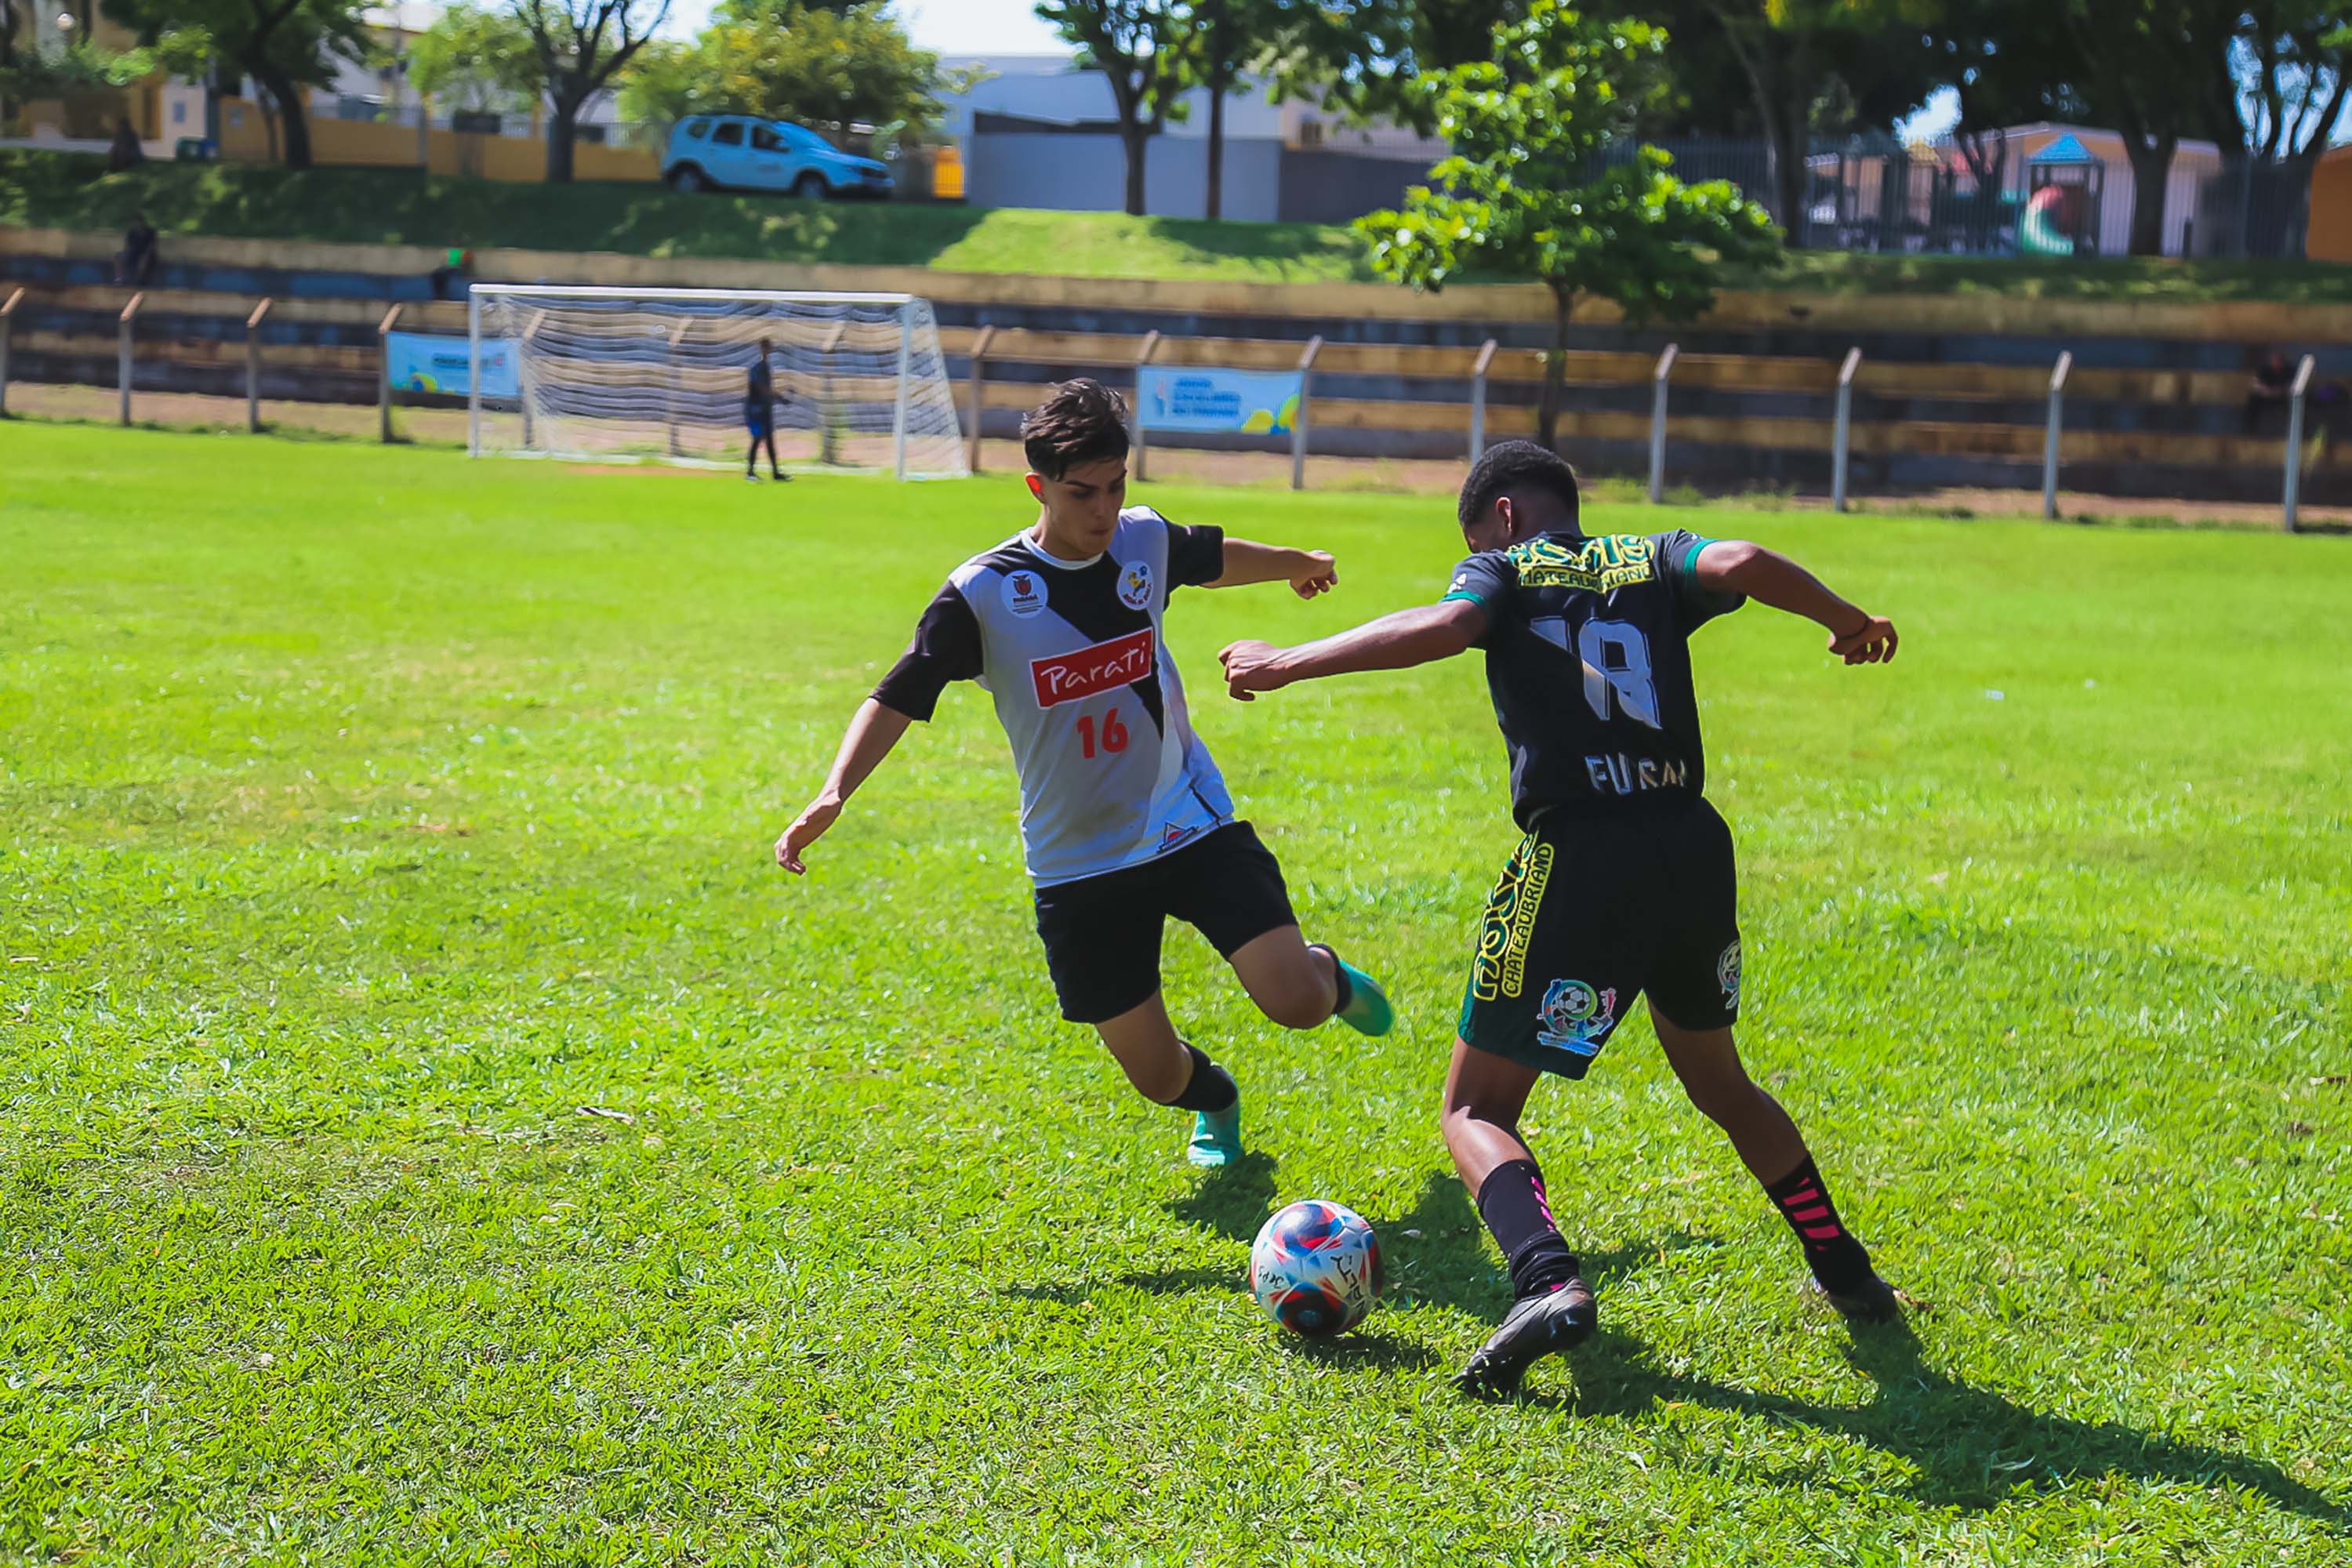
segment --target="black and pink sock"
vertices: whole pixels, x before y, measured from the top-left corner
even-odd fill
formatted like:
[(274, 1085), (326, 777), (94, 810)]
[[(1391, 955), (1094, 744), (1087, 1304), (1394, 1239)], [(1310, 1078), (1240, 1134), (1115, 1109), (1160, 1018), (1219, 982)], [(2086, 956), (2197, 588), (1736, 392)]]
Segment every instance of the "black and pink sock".
[(1817, 1279), (1831, 1291), (1844, 1291), (1866, 1285), (1874, 1274), (1867, 1252), (1842, 1223), (1826, 1185), (1809, 1153), (1788, 1176), (1764, 1185), (1768, 1195), (1796, 1235)]
[(1508, 1265), (1515, 1298), (1520, 1299), (1559, 1289), (1578, 1273), (1578, 1260), (1566, 1243), (1553, 1219), (1540, 1169), (1533, 1160), (1519, 1160), (1495, 1168), (1480, 1188), (1476, 1201), (1483, 1219), (1496, 1238)]

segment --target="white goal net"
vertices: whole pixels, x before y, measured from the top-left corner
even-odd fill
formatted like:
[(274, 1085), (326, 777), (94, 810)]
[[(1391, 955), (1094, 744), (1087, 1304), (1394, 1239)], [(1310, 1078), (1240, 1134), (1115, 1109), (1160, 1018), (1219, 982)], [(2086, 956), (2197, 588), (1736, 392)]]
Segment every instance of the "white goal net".
[(905, 478), (964, 477), (970, 470), (929, 302), (908, 295), (482, 284), (472, 288), (469, 315), (469, 448), (471, 452), (717, 463), (745, 461), (749, 375), (766, 340), (773, 386), (772, 421), (778, 456), (786, 463), (880, 469)]

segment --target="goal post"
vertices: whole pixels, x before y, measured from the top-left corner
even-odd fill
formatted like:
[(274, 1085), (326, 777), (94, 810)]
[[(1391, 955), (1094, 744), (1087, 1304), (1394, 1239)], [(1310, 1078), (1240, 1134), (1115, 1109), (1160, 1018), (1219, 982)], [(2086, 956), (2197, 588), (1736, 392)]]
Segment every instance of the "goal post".
[(776, 395), (772, 422), (779, 456), (788, 463), (883, 469), (906, 479), (967, 476), (970, 471), (935, 319), (928, 300), (899, 293), (476, 284), (468, 300), (468, 451), (475, 456), (505, 454), (715, 464), (744, 461), (746, 381), (766, 339)]

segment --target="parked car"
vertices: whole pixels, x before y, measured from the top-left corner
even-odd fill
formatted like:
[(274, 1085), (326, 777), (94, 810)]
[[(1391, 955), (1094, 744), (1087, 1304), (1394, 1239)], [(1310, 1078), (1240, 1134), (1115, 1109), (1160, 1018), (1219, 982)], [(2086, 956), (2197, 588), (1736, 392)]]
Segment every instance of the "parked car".
[(680, 192), (717, 189), (786, 192), (803, 197), (882, 197), (889, 195), (895, 183), (887, 168), (880, 162), (844, 153), (810, 130), (789, 122), (739, 115), (703, 115), (687, 119), (672, 131), (661, 170), (665, 183)]

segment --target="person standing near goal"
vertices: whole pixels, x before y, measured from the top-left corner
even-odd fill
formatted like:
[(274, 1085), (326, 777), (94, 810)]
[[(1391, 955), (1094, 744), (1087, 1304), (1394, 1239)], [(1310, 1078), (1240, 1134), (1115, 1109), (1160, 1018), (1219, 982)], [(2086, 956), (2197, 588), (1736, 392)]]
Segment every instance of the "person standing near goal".
[(763, 336), (758, 341), (758, 358), (748, 372), (743, 415), (749, 436), (746, 479), (757, 481), (756, 466), (761, 448), (764, 441), (773, 479), (781, 482), (788, 480), (778, 461), (773, 431), (775, 405), (780, 399), (771, 364), (772, 352), (771, 341)]
[(1217, 527), (1172, 524), (1150, 508), (1124, 506), (1129, 439), (1121, 398), (1096, 380), (1069, 382), (1024, 419), (1028, 487), (1039, 508), (1034, 524), (958, 566), (922, 615), (910, 646), (854, 716), (824, 787), (777, 842), (779, 865), (802, 875), (804, 855), (915, 721), (928, 721), (950, 682), (982, 679), (1013, 747), (1022, 794), (1022, 835), (1047, 964), (1065, 1019), (1092, 1026), (1136, 1089), (1152, 1101), (1195, 1113), (1187, 1158), (1202, 1167), (1223, 1166), (1243, 1155), (1238, 1089), (1228, 1071), (1177, 1034), (1161, 997), (1159, 956), (1169, 917), (1192, 923), (1226, 960), (1258, 1008), (1276, 1024), (1305, 1030), (1337, 1018), (1366, 1036), (1387, 1033), (1394, 1016), (1380, 986), (1326, 946), (1304, 942), (1278, 863), (1236, 811), (1217, 768), (1191, 726), (1180, 677), (1161, 641), (1161, 613), (1176, 589), (1283, 582), (1308, 600), (1337, 584), (1330, 554), (1227, 539)]

